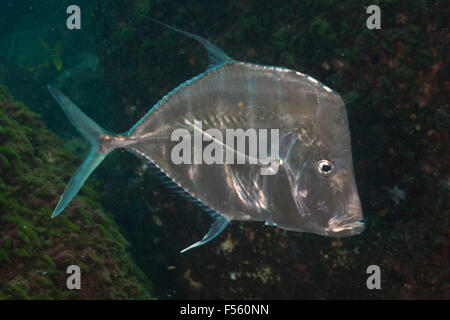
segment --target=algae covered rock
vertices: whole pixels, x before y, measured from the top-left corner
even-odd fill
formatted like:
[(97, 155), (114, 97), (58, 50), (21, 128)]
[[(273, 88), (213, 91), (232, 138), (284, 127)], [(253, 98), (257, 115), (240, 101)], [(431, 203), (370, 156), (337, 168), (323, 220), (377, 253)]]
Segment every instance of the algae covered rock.
[[(66, 182), (80, 161), (64, 150), (63, 142), (46, 129), (36, 114), (30, 111), (22, 104), (15, 101), (4, 87), (0, 87), (0, 299), (144, 299), (151, 298), (152, 285), (135, 265), (127, 251), (128, 243), (120, 233), (118, 227), (95, 200), (95, 182), (91, 179), (64, 214), (55, 219), (49, 218)], [(66, 271), (69, 265), (78, 265), (81, 270), (81, 290), (68, 290), (66, 283), (68, 275)]]

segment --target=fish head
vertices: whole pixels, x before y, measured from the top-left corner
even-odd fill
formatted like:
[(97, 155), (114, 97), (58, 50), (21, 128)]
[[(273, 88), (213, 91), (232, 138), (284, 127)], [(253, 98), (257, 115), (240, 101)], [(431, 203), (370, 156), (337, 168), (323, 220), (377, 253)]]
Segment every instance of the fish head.
[(314, 218), (313, 228), (317, 228), (316, 233), (324, 234), (328, 236), (337, 237), (343, 237), (358, 234), (364, 230), (364, 226), (361, 205), (355, 181), (353, 170), (351, 153), (350, 148), (337, 153), (319, 151), (310, 153), (308, 160), (303, 167), (303, 171), (296, 187), (295, 202), (300, 203), (300, 207), (307, 210)]
[(310, 129), (313, 142), (309, 146), (307, 153), (297, 159), (297, 163), (293, 163), (295, 156), (290, 161), (290, 166), (297, 166), (297, 170), (289, 170), (296, 173), (295, 179), (290, 179), (293, 197), (300, 214), (310, 216), (309, 227), (313, 232), (333, 237), (342, 237), (360, 234), (364, 229), (362, 210), (355, 180), (350, 140), (350, 134), (344, 102), (327, 106), (327, 110), (320, 110), (318, 118), (314, 119), (313, 125)]

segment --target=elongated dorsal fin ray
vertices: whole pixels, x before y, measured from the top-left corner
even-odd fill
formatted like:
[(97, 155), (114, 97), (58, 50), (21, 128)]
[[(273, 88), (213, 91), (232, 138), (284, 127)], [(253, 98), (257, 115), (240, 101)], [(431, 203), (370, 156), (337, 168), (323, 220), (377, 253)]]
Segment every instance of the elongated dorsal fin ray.
[(224, 51), (213, 44), (204, 38), (192, 33), (173, 27), (153, 18), (145, 16), (144, 18), (148, 19), (161, 25), (172, 30), (176, 31), (196, 40), (202, 44), (208, 53), (209, 61), (208, 70), (217, 66), (233, 61)]
[(197, 242), (179, 252), (183, 253), (191, 249), (202, 245), (210, 241), (220, 234), (223, 231), (230, 221), (231, 220), (219, 214), (215, 213), (211, 214), (214, 220), (212, 223), (210, 228), (206, 235), (204, 236), (202, 240)]

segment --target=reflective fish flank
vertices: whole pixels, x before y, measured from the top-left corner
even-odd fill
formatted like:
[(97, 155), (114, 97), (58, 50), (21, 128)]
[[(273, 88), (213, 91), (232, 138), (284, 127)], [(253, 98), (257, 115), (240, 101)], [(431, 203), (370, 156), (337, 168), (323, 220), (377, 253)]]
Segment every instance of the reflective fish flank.
[[(69, 182), (52, 216), (60, 214), (82, 186), (90, 174), (110, 152), (117, 148), (124, 148), (152, 164), (162, 172), (168, 184), (194, 201), (213, 217), (211, 228), (202, 240), (186, 248), (182, 252), (210, 241), (220, 233), (231, 220), (265, 221), (267, 225), (275, 226), (289, 230), (338, 237), (358, 234), (364, 230), (362, 211), (354, 177), (349, 128), (345, 106), (339, 94), (312, 78), (299, 72), (283, 68), (259, 65), (233, 60), (220, 49), (201, 37), (175, 28), (150, 18), (149, 19), (184, 34), (200, 42), (208, 52), (210, 64), (204, 73), (180, 85), (165, 96), (139, 121), (126, 134), (114, 135), (99, 126), (72, 103), (69, 99), (56, 89), (49, 86), (50, 91), (73, 124), (91, 144), (91, 149), (86, 159)], [(170, 153), (174, 146), (171, 136), (175, 130), (181, 129), (193, 136), (202, 134), (215, 144), (214, 137), (207, 133), (214, 129), (216, 133), (225, 136), (228, 129), (239, 129), (244, 131), (248, 129), (265, 130), (277, 130), (276, 146), (270, 138), (262, 149), (272, 151), (278, 149), (276, 153), (270, 153), (270, 167), (262, 168), (263, 164), (245, 154), (227, 141), (221, 145), (225, 151), (232, 150), (233, 157), (243, 156), (248, 160), (255, 160), (255, 164), (209, 164), (205, 163), (187, 164), (175, 164)], [(268, 174), (262, 174), (264, 168)], [(193, 125), (200, 122), (201, 126)]]

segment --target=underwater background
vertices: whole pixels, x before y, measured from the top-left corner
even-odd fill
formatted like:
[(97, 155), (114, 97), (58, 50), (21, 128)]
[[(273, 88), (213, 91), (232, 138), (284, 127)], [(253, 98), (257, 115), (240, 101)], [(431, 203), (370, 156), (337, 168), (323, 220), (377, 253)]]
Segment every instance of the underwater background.
[[(74, 0), (23, 1), (5, 0), (0, 3), (0, 299), (250, 299), (450, 299), (449, 238), (449, 91), (449, 7), (447, 1), (355, 1), (343, 0), (260, 1)], [(258, 222), (232, 222), (224, 232), (210, 243), (183, 254), (178, 251), (202, 238), (210, 223), (210, 217), (194, 204), (174, 194), (136, 157), (126, 152), (115, 152), (109, 155), (62, 214), (54, 219), (50, 217), (62, 191), (87, 151), (87, 144), (69, 122), (46, 88), (47, 83), (57, 87), (98, 123), (112, 132), (124, 132), (140, 119), (159, 99), (181, 83), (204, 71), (208, 63), (206, 52), (197, 42), (144, 19), (144, 14), (208, 39), (236, 60), (285, 67), (308, 74), (340, 93), (346, 104), (350, 125), (356, 179), (367, 229), (359, 236), (337, 239), (267, 227)], [(72, 264), (79, 265), (82, 271), (82, 290), (66, 290), (66, 267)], [(381, 30), (368, 30), (366, 7), (376, 3), (381, 9)], [(67, 30), (67, 6), (74, 4), (81, 8), (81, 30)], [(366, 268), (377, 264), (381, 270), (381, 290), (368, 290)]]

